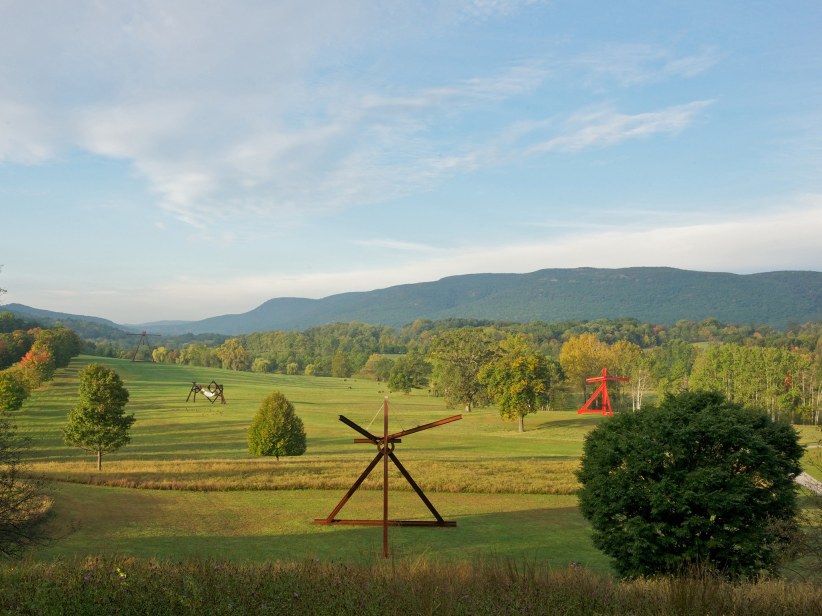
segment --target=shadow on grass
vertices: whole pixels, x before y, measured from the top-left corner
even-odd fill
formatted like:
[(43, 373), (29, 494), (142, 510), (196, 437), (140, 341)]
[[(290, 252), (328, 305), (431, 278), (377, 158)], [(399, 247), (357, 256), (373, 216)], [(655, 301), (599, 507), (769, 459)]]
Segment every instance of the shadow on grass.
[(555, 420), (547, 420), (532, 427), (531, 430), (548, 430), (560, 428), (563, 429), (591, 429), (597, 425), (601, 416), (581, 416), (578, 418)]

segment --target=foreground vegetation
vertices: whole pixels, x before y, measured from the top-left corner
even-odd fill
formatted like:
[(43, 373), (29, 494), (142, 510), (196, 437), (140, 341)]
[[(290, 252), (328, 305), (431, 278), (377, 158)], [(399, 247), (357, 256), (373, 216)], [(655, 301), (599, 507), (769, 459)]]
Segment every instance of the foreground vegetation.
[(358, 614), (466, 614), (586, 615), (591, 614), (678, 615), (769, 615), (816, 616), (822, 603), (822, 589), (818, 585), (767, 580), (739, 586), (710, 577), (670, 578), (621, 582), (573, 566), (557, 570), (538, 563), (517, 563), (502, 559), (442, 565), (428, 559), (360, 565), (308, 561), (259, 564), (229, 564), (212, 560), (161, 561), (149, 559), (91, 558), (83, 560), (25, 564), (0, 569), (0, 610), (9, 614), (115, 613), (120, 614)]

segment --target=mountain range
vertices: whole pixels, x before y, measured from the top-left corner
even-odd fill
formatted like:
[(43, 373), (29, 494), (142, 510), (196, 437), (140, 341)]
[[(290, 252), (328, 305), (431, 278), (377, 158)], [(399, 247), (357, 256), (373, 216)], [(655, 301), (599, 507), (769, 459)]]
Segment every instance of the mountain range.
[(168, 335), (214, 333), (230, 335), (275, 330), (301, 330), (328, 323), (355, 321), (399, 327), (419, 319), (469, 318), (520, 322), (582, 320), (631, 317), (644, 322), (673, 323), (681, 319), (699, 321), (712, 317), (727, 323), (749, 323), (782, 327), (787, 324), (822, 320), (822, 271), (784, 271), (741, 275), (729, 273), (701, 272), (660, 267), (639, 267), (616, 269), (587, 268), (567, 269), (546, 269), (524, 274), (476, 274), (453, 276), (436, 281), (401, 285), (364, 292), (342, 293), (319, 299), (285, 297), (272, 299), (245, 313), (216, 316), (198, 321), (165, 321), (131, 325), (118, 325), (104, 319), (59, 313), (12, 304), (0, 308), (29, 317), (56, 319), (89, 320), (129, 330), (149, 329), (154, 333)]

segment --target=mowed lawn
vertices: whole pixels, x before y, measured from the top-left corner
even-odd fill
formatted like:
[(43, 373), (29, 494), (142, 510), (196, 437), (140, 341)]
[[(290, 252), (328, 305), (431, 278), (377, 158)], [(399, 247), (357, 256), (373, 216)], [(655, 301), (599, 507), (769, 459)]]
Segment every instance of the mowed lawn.
[[(357, 434), (337, 419), (342, 414), (375, 433), (382, 433), (382, 400), (388, 395), (389, 431), (396, 432), (460, 413), (422, 390), (408, 395), (388, 393), (382, 384), (367, 380), (256, 374), (81, 356), (46, 386), (34, 393), (14, 419), (21, 433), (32, 438), (31, 468), (47, 478), (46, 489), (55, 501), (49, 528), (53, 539), (30, 554), (33, 559), (70, 558), (96, 554), (121, 554), (166, 558), (198, 557), (233, 560), (314, 559), (355, 562), (372, 560), (382, 553), (382, 534), (380, 528), (318, 525), (314, 519), (326, 517), (377, 452), (373, 445), (352, 443)], [(457, 521), (456, 528), (391, 527), (388, 537), (392, 557), (455, 560), (510, 558), (547, 562), (561, 566), (576, 561), (607, 572), (607, 560), (591, 545), (589, 527), (576, 508), (576, 469), (584, 435), (601, 419), (596, 416), (578, 417), (575, 412), (541, 413), (526, 420), (527, 432), (519, 434), (515, 423), (502, 421), (494, 409), (479, 409), (454, 422), (404, 437), (394, 451), (446, 520)], [(103, 458), (103, 471), (96, 471), (92, 454), (64, 445), (61, 434), (68, 410), (77, 402), (78, 371), (91, 360), (117, 369), (131, 395), (127, 410), (136, 416), (130, 445)], [(262, 399), (275, 388), (283, 392), (293, 403), (306, 428), (309, 448), (304, 456), (278, 460), (252, 457), (246, 451), (246, 430)], [(381, 465), (336, 517), (346, 519), (382, 519)], [(390, 518), (432, 520), (429, 511), (391, 464)], [(223, 385), (227, 404), (210, 403), (200, 395), (185, 402), (193, 381), (207, 385), (213, 380)]]
[[(383, 384), (367, 380), (261, 374), (80, 356), (28, 400), (14, 418), (20, 432), (32, 439), (30, 467), (46, 479), (45, 488), (55, 501), (49, 525), (51, 540), (31, 551), (31, 559), (78, 558), (90, 555), (128, 555), (174, 559), (194, 557), (235, 561), (303, 560), (369, 562), (382, 556), (382, 531), (377, 527), (315, 525), (315, 518), (325, 518), (376, 454), (374, 445), (352, 443), (357, 434), (337, 419), (341, 414), (377, 435), (383, 431), (382, 400), (388, 395), (389, 432), (395, 432), (461, 413), (421, 390), (407, 395), (388, 392)], [(564, 567), (574, 561), (598, 571), (610, 571), (607, 560), (591, 543), (589, 526), (576, 508), (576, 471), (585, 435), (603, 419), (597, 415), (578, 416), (574, 410), (543, 412), (526, 417), (526, 433), (518, 433), (516, 423), (503, 421), (492, 407), (463, 414), (461, 420), (403, 437), (395, 452), (445, 519), (458, 522), (455, 528), (390, 527), (389, 551), (397, 559), (458, 560), (513, 559)], [(64, 445), (61, 434), (68, 410), (77, 403), (78, 370), (91, 361), (108, 365), (118, 371), (131, 395), (127, 411), (136, 415), (131, 444), (103, 459), (103, 471), (96, 471), (93, 454)], [(278, 459), (252, 457), (247, 452), (246, 431), (262, 399), (276, 388), (288, 396), (305, 425), (309, 446), (304, 456)], [(381, 464), (336, 517), (344, 519), (382, 519)], [(428, 520), (433, 517), (392, 464), (390, 468), (390, 518)], [(211, 403), (201, 395), (186, 402), (192, 382), (207, 384), (213, 381), (223, 385), (227, 404)], [(801, 430), (804, 442), (817, 434)]]

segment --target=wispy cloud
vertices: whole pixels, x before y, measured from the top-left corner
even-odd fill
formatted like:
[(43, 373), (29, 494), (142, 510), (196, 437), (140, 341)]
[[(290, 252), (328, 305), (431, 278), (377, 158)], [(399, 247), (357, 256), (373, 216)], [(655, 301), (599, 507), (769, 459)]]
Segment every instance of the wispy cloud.
[[(358, 62), (392, 44), (383, 37), (407, 35), (424, 39), (427, 20), (445, 22), (462, 14), (482, 19), (508, 15), (532, 3), (525, 0), (472, 0), (412, 11), (396, 3), (376, 9), (364, 1), (341, 4), (329, 1), (194, 5), (148, 1), (129, 10), (118, 4), (81, 3), (75, 11), (54, 4), (55, 19), (71, 25), (61, 28), (35, 10), (24, 12), (29, 31), (42, 32), (44, 54), (56, 60), (54, 66), (30, 58), (31, 41), (15, 35), (8, 19), (0, 35), (8, 35), (0, 51), (6, 66), (0, 92), (0, 158), (34, 165), (77, 149), (102, 157), (127, 161), (155, 195), (160, 207), (177, 219), (199, 228), (214, 220), (238, 226), (248, 216), (273, 218), (283, 225), (295, 224), (306, 217), (429, 190), (445, 179), (502, 164), (514, 157), (605, 147), (656, 134), (675, 134), (689, 126), (710, 101), (701, 101), (635, 114), (599, 109), (576, 112), (554, 109), (550, 120), (533, 119), (545, 109), (523, 114), (525, 121), (515, 123), (499, 109), (539, 93), (556, 76), (548, 58), (500, 59), (499, 65), (448, 73), (436, 83), (415, 81), (399, 86), (383, 75), (360, 77)], [(622, 45), (595, 50), (571, 62), (596, 79), (612, 79), (624, 84), (644, 82), (662, 75), (691, 77), (710, 66), (716, 55), (709, 50), (685, 56), (653, 47)], [(404, 20), (391, 18), (399, 10)]]
[(677, 134), (689, 126), (700, 112), (710, 105), (713, 101), (696, 101), (686, 104), (673, 106), (657, 111), (632, 114), (621, 113), (609, 110), (592, 110), (582, 111), (573, 115), (566, 120), (557, 135), (530, 146), (526, 151), (531, 155), (547, 152), (577, 152), (586, 148), (612, 146), (627, 140), (647, 137), (657, 134)]
[(598, 89), (610, 82), (626, 87), (656, 82), (677, 77), (693, 78), (715, 65), (720, 59), (718, 51), (712, 47), (704, 48), (692, 53), (678, 54), (673, 49), (641, 43), (621, 43), (599, 46), (580, 54), (567, 63), (571, 69), (583, 72), (583, 77), (591, 87)]
[(391, 251), (417, 252), (424, 253), (432, 253), (439, 250), (429, 245), (418, 243), (387, 239), (372, 239), (370, 240), (356, 240), (351, 243), (359, 246), (381, 248), (387, 249)]

